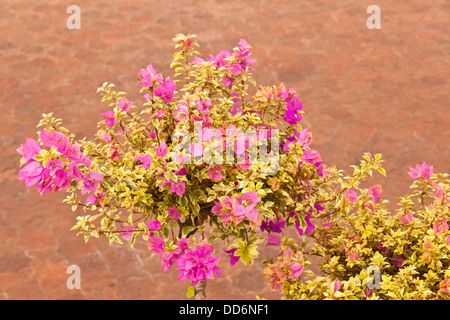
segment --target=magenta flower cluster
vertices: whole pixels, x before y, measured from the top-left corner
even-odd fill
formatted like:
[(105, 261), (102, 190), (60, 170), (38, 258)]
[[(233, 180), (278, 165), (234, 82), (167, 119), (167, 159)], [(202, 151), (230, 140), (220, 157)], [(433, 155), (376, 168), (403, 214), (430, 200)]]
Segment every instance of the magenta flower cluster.
[[(80, 168), (86, 169), (90, 169), (91, 160), (80, 151), (80, 146), (76, 144), (72, 145), (69, 140), (63, 133), (45, 130), (40, 131), (40, 138), (42, 145), (34, 139), (27, 138), (25, 143), (16, 150), (22, 156), (21, 163), (27, 164), (19, 172), (18, 179), (24, 181), (26, 187), (30, 187), (36, 184), (39, 195), (52, 191), (58, 191), (67, 189), (73, 180), (77, 182), (82, 181), (84, 185), (82, 192), (84, 194), (90, 191), (96, 191), (99, 182), (103, 180), (103, 175), (94, 171), (90, 171), (85, 175)], [(44, 160), (37, 161), (45, 148), (46, 147), (54, 150), (54, 157)]]
[(160, 254), (161, 264), (162, 271), (169, 271), (174, 264), (179, 272), (178, 280), (182, 281), (190, 279), (192, 287), (199, 282), (208, 279), (214, 279), (214, 273), (217, 277), (221, 277), (221, 269), (216, 265), (220, 261), (220, 257), (213, 257), (214, 249), (206, 240), (196, 244), (191, 249), (189, 246), (189, 239), (183, 237), (179, 240), (174, 248), (168, 249), (165, 244), (163, 239), (158, 237), (150, 238), (151, 245), (150, 250)]
[(240, 196), (225, 196), (221, 197), (219, 202), (215, 202), (215, 204), (210, 212), (217, 214), (222, 220), (222, 224), (225, 225), (232, 222), (236, 225), (240, 223), (243, 219), (248, 219), (251, 223), (256, 224), (260, 221), (260, 215), (259, 211), (255, 208), (256, 204), (260, 201), (260, 199), (255, 191), (250, 191)]

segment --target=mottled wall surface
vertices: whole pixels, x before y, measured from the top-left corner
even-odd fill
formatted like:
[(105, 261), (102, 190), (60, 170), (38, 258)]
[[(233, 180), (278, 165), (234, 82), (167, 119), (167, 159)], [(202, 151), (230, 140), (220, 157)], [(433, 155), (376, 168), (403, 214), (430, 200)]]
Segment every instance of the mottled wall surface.
[[(15, 150), (28, 137), (35, 138), (36, 127), (42, 113), (54, 112), (77, 137), (93, 137), (100, 114), (108, 109), (101, 103), (95, 89), (105, 81), (114, 83), (136, 103), (142, 101), (137, 84), (137, 72), (151, 61), (159, 73), (171, 75), (169, 67), (173, 51), (172, 36), (177, 33), (195, 33), (198, 37), (203, 55), (215, 54), (221, 49), (231, 50), (244, 37), (251, 45), (256, 59), (254, 77), (259, 84), (268, 85), (283, 82), (298, 91), (306, 113), (303, 125), (312, 130), (314, 139), (312, 147), (320, 152), (326, 163), (345, 169), (358, 162), (364, 152), (383, 153), (388, 177), (373, 180), (384, 185), (384, 197), (392, 202), (390, 208), (394, 209), (398, 197), (408, 191), (410, 180), (406, 169), (423, 160), (434, 165), (435, 171), (450, 172), (450, 128), (450, 34), (449, 30), (450, 4), (449, 0), (419, 1), (294, 0), (240, 1), (186, 0), (168, 1), (42, 1), (2, 0), (0, 14), (0, 107), (1, 111), (0, 140), (1, 151), (0, 174), (0, 299), (184, 299), (189, 282), (177, 282), (177, 271), (161, 273), (158, 257), (151, 257), (144, 243), (132, 249), (127, 246), (109, 246), (106, 240), (94, 240), (85, 245), (83, 239), (68, 229), (75, 223), (75, 214), (61, 202), (65, 194), (46, 194), (42, 197), (16, 179), (19, 157)], [(209, 299), (254, 299), (256, 295), (275, 299), (279, 296), (262, 283), (262, 266), (228, 265), (228, 259), (224, 254), (220, 266), (223, 270), (222, 278), (208, 282), (207, 293)], [(66, 268), (73, 263), (81, 268), (81, 290), (68, 290)], [(368, 5), (377, 4), (381, 10), (381, 30), (369, 30), (366, 25)], [(68, 30), (66, 9), (73, 3), (81, 8), (81, 30)], [(275, 248), (265, 248), (263, 254), (276, 254)]]

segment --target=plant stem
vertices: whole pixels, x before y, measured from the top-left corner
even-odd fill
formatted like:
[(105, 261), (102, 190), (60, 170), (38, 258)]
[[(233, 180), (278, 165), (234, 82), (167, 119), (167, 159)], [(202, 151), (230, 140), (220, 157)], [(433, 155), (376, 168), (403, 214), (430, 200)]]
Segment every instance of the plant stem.
[(206, 285), (206, 280), (202, 281), (199, 281), (194, 287), (195, 296), (195, 300), (206, 300), (206, 295), (205, 291)]

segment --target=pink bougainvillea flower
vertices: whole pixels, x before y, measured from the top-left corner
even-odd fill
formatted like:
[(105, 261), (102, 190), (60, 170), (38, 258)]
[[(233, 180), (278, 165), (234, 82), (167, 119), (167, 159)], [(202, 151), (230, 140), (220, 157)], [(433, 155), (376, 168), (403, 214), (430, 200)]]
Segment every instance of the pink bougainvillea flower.
[(191, 118), (191, 121), (195, 123), (196, 122), (201, 122), (204, 126), (208, 126), (212, 123), (212, 119), (209, 117), (207, 113), (202, 113), (198, 115), (193, 114)]
[(71, 160), (70, 155), (68, 159), (69, 161), (73, 161), (74, 164), (81, 164), (85, 166), (85, 167), (89, 169), (90, 168), (91, 160), (88, 156), (86, 156), (81, 153), (80, 154), (76, 160)]
[(399, 217), (401, 222), (406, 224), (412, 222), (416, 221), (417, 220), (413, 215), (411, 211), (407, 211), (409, 212), (406, 214), (401, 214)]
[(201, 136), (202, 143), (203, 142), (212, 142), (216, 140), (216, 139), (222, 141), (223, 143), (223, 138), (221, 129), (217, 128), (213, 128), (209, 125), (199, 129), (198, 131)]
[(281, 243), (281, 237), (279, 235), (271, 233), (269, 233), (268, 236), (268, 244), (267, 242), (266, 246), (279, 246)]
[(203, 101), (201, 100), (197, 100), (196, 99), (195, 104), (197, 108), (200, 112), (206, 112), (208, 111), (210, 106), (211, 106), (211, 100), (209, 99), (207, 99)]
[(234, 103), (233, 109), (229, 112), (233, 115), (237, 115), (236, 114), (241, 111), (241, 99), (237, 98), (238, 96), (238, 94), (237, 93), (233, 91), (231, 94), (232, 97), (236, 97), (231, 99)]
[(152, 87), (153, 85), (154, 76), (156, 75), (156, 71), (152, 65), (153, 64), (149, 64), (146, 68), (147, 69), (141, 69), (138, 74), (140, 76), (141, 80), (138, 84), (143, 87)]
[(86, 198), (86, 203), (89, 204), (96, 204), (97, 202), (103, 207), (102, 199), (103, 199), (105, 192), (101, 192), (100, 194), (93, 194), (89, 195), (87, 199)]
[(379, 244), (375, 247), (382, 251), (386, 254), (389, 252), (389, 248), (384, 246), (383, 244), (384, 240), (383, 239), (382, 243)]
[(49, 172), (50, 177), (51, 176), (54, 176), (56, 171), (60, 168), (64, 168), (65, 166), (64, 162), (62, 160), (56, 159), (50, 159), (47, 164), (46, 168)]
[(227, 68), (230, 73), (235, 76), (240, 74), (242, 70), (242, 68), (240, 64), (231, 64), (230, 66), (229, 64)]
[(225, 226), (228, 222), (233, 222), (237, 224), (242, 221), (245, 217), (245, 207), (241, 205), (241, 203), (238, 198), (234, 197), (224, 196), (219, 199), (220, 202), (216, 202), (212, 209), (212, 213), (216, 214), (222, 218), (222, 224)]
[[(231, 206), (230, 215), (229, 217), (236, 225), (242, 221), (245, 217), (245, 208), (241, 203), (241, 202), (238, 198), (233, 196), (231, 199)], [(224, 221), (225, 223), (225, 218)]]
[(245, 211), (245, 216), (249, 221), (255, 225), (259, 223), (260, 221), (260, 214), (258, 210), (256, 209), (252, 209), (248, 210), (247, 207)]
[(220, 173), (218, 171), (222, 169), (222, 166), (218, 166), (213, 168), (208, 169), (208, 173), (209, 179), (216, 181), (221, 181), (223, 177), (224, 176)]
[(146, 225), (149, 230), (157, 231), (161, 229), (161, 222), (156, 220), (151, 220), (146, 224), (148, 225)]
[(156, 156), (162, 158), (164, 158), (167, 154), (168, 150), (167, 145), (165, 141), (162, 141), (160, 144), (159, 149), (156, 149)]
[(62, 169), (58, 169), (55, 173), (52, 182), (53, 180), (54, 187), (54, 191), (57, 191), (66, 190), (69, 186), (72, 180), (71, 177), (68, 176), (68, 172), (66, 170)]
[(36, 140), (28, 138), (26, 138), (26, 142), (20, 147), (16, 150), (22, 157), (21, 161), (20, 159), (20, 164), (23, 164), (28, 162), (36, 156), (40, 154), (40, 152), (43, 148)]
[(230, 259), (230, 265), (232, 266), (236, 264), (240, 259), (240, 256), (235, 256), (234, 253), (235, 253), (237, 249), (235, 248), (233, 248), (229, 250), (223, 250), (229, 255)]
[(300, 119), (304, 118), (303, 117), (302, 115), (298, 113), (295, 109), (287, 108), (285, 114), (285, 119), (289, 124), (294, 125), (298, 123)]
[(133, 102), (128, 100), (126, 97), (124, 97), (119, 101), (118, 105), (118, 109), (124, 111), (124, 112), (128, 112), (132, 106), (133, 104)]
[(242, 39), (240, 39), (239, 43), (239, 47), (234, 49), (234, 51), (237, 56), (241, 61), (242, 59), (241, 65), (243, 70), (253, 70), (255, 69), (249, 67), (250, 64), (254, 63), (257, 59), (247, 58), (251, 55), (250, 49), (251, 47), (246, 40)]
[(139, 155), (134, 158), (134, 161), (138, 162), (138, 161), (143, 163), (139, 165), (137, 165), (137, 167), (141, 167), (147, 169), (149, 169), (152, 161), (152, 159), (151, 155)]
[(144, 96), (145, 99), (149, 101), (152, 100), (152, 95), (150, 93), (146, 93)]
[(284, 151), (288, 153), (290, 151), (291, 145), (297, 142), (304, 148), (308, 148), (312, 141), (312, 137), (311, 133), (308, 128), (306, 128), (300, 132), (294, 130), (294, 135), (292, 136), (287, 136), (286, 138), (287, 142), (286, 143), (282, 143), (282, 147)]
[(105, 132), (104, 132), (100, 135), (100, 139), (101, 139), (106, 142), (108, 142), (112, 141), (112, 136), (109, 134)]
[[(374, 185), (368, 190), (368, 194), (372, 201), (376, 204), (380, 202), (380, 197), (382, 193), (384, 193), (384, 191), (382, 189), (381, 185), (377, 184), (378, 185)], [(368, 203), (364, 206), (367, 208), (371, 211), (373, 212), (374, 211), (374, 207), (372, 203)]]
[(178, 220), (180, 216), (180, 212), (177, 209), (175, 205), (174, 207), (167, 209), (167, 211), (169, 214), (170, 219), (174, 221)]
[(442, 218), (438, 220), (433, 224), (433, 228), (434, 232), (443, 234), (449, 231), (449, 226), (447, 222), (444, 218)]
[(245, 39), (240, 39), (239, 43), (239, 47), (234, 49), (234, 52), (236, 52), (240, 58), (245, 58), (251, 55), (250, 50), (249, 50), (251, 47)]
[(287, 153), (289, 153), (291, 149), (291, 146), (296, 143), (297, 140), (296, 140), (295, 136), (286, 136), (286, 142), (281, 142), (282, 149)]
[(170, 103), (172, 100), (174, 96), (174, 91), (176, 90), (176, 86), (175, 82), (170, 79), (170, 77), (167, 77), (158, 87), (154, 89), (154, 95), (155, 95), (163, 99), (165, 103)]
[(249, 59), (246, 59), (241, 63), (242, 67), (242, 69), (247, 70), (256, 70), (253, 68), (248, 66), (251, 64), (256, 62), (256, 59), (252, 58), (247, 58)]
[(54, 173), (53, 177), (53, 181), (56, 187), (61, 188), (65, 183), (66, 185), (67, 175), (67, 171), (63, 169), (57, 169)]
[(179, 170), (175, 171), (175, 174), (180, 176), (184, 176), (188, 173), (186, 169), (186, 167), (184, 167), (184, 164)]
[(330, 281), (329, 286), (330, 291), (332, 291), (334, 293), (338, 291), (339, 291), (340, 287), (340, 281), (337, 279), (333, 280), (335, 281)]
[(304, 269), (304, 267), (302, 264), (298, 263), (293, 263), (289, 268), (289, 274), (288, 278), (291, 279), (297, 279), (302, 273)]
[(233, 78), (228, 77), (224, 76), (222, 81), (224, 86), (229, 87), (232, 85), (235, 79)]
[(220, 50), (219, 55), (218, 53), (215, 57), (211, 55), (207, 60), (208, 61), (212, 61), (214, 65), (215, 65), (219, 68), (224, 66), (225, 62), (226, 64), (227, 62), (223, 60), (233, 55), (227, 50)]
[(182, 121), (186, 119), (189, 113), (188, 110), (188, 105), (185, 101), (178, 103), (174, 112), (173, 111), (174, 118), (178, 121)]
[(285, 84), (284, 83), (280, 83), (276, 97), (282, 99), (282, 100), (286, 100), (288, 96), (289, 92)]
[(65, 137), (62, 133), (54, 131), (48, 130), (42, 130), (39, 135), (40, 138), (42, 142), (46, 147), (50, 148), (54, 146), (55, 147), (64, 143), (65, 141), (64, 137)]
[(346, 189), (343, 194), (344, 198), (351, 202), (351, 203), (355, 203), (357, 199), (357, 194), (354, 190), (350, 189)]
[(286, 275), (284, 271), (280, 270), (280, 264), (276, 263), (278, 264), (273, 264), (268, 266), (268, 267), (270, 271), (270, 279), (269, 283), (270, 283), (272, 289), (279, 290), (281, 290), (285, 281), (286, 277)]
[(371, 294), (376, 292), (377, 291), (373, 289), (369, 289), (365, 295), (364, 294), (363, 300), (367, 300), (368, 296), (369, 298)]
[(204, 149), (202, 143), (192, 143), (190, 146), (190, 150), (191, 154), (195, 157), (199, 157), (203, 155)]
[(221, 270), (215, 265), (220, 261), (220, 257), (213, 257), (214, 248), (205, 240), (195, 246), (192, 250), (185, 250), (185, 253), (177, 260), (177, 270), (179, 270), (179, 280), (183, 281), (187, 279), (191, 279), (191, 284), (192, 286), (196, 285), (199, 281), (203, 281), (207, 279), (214, 279), (214, 273), (217, 277), (221, 277)]
[(170, 252), (164, 252), (160, 254), (161, 264), (161, 268), (163, 272), (165, 272), (171, 269), (172, 266), (175, 262), (177, 257), (174, 253)]
[(40, 195), (44, 194), (52, 191), (52, 183), (53, 185), (52, 177), (50, 177), (48, 169), (44, 169), (42, 172), (42, 178), (37, 184), (37, 190)]
[(403, 265), (404, 258), (403, 258), (398, 255), (394, 255), (392, 259), (393, 259), (393, 264), (397, 266), (399, 268), (401, 268)]
[(175, 192), (178, 196), (182, 196), (185, 192), (185, 183), (183, 182), (171, 182), (171, 187), (169, 191), (171, 192)]
[(320, 152), (318, 152), (314, 150), (305, 150), (303, 154), (303, 158), (301, 162), (300, 161), (301, 164), (305, 163), (309, 163), (315, 165), (313, 166), (319, 167), (322, 163), (323, 161), (319, 153)]
[(263, 220), (260, 227), (261, 231), (265, 231), (278, 233), (282, 233), (282, 228), (284, 228), (286, 223), (285, 220), (281, 219), (277, 222), (275, 222), (271, 220), (266, 219), (264, 220)]
[(31, 161), (33, 162), (28, 163), (25, 167), (20, 170), (18, 175), (18, 179), (24, 181), (27, 188), (32, 186), (37, 183), (43, 179), (42, 172), (43, 174), (44, 169), (40, 163), (36, 161)]
[(290, 90), (290, 93), (285, 101), (287, 105), (286, 111), (285, 114), (285, 119), (289, 124), (294, 125), (298, 123), (303, 117), (304, 116), (300, 113), (303, 109), (302, 103), (299, 100), (296, 94), (292, 94)]
[(153, 87), (155, 81), (160, 84), (163, 82), (163, 78), (160, 74), (156, 74), (156, 71), (152, 65), (153, 64), (149, 64), (146, 68), (147, 69), (141, 69), (138, 74), (141, 80), (138, 84), (143, 87)]
[(256, 205), (256, 204), (260, 202), (260, 199), (256, 191), (248, 191), (239, 198), (246, 207), (246, 209), (253, 209)]
[(201, 58), (197, 56), (196, 55), (192, 63), (195, 65), (199, 66), (200, 65), (204, 63), (205, 62), (204, 59)]
[[(431, 183), (431, 185), (435, 191), (435, 192), (432, 193), (435, 199), (437, 200), (441, 200), (443, 197), (445, 193), (441, 185), (433, 183)], [(446, 202), (449, 203), (449, 201), (448, 197), (445, 198)]]
[(121, 230), (125, 232), (120, 233), (122, 234), (121, 235), (124, 240), (130, 240), (132, 238), (133, 234), (134, 227), (130, 225), (121, 225)]
[(57, 151), (67, 158), (71, 161), (77, 160), (81, 155), (78, 145), (72, 146), (70, 142), (68, 137), (63, 134), (64, 133), (54, 131), (46, 130), (42, 130), (40, 133), (40, 137), (42, 142), (45, 146), (50, 148), (55, 147)]
[(113, 126), (117, 123), (117, 119), (115, 118), (114, 113), (113, 111), (108, 111), (101, 114), (100, 115), (105, 117), (105, 124), (109, 126)]
[(415, 168), (413, 168), (409, 167), (410, 173), (409, 173), (412, 178), (416, 179), (418, 178), (429, 179), (433, 173), (433, 166), (427, 165), (426, 161), (421, 164), (417, 164)]
[(311, 222), (310, 217), (309, 215), (306, 215), (304, 219), (307, 224), (307, 225), (306, 229), (300, 229), (296, 222), (296, 226), (297, 230), (298, 231), (300, 235), (307, 234), (313, 234), (315, 229), (315, 227), (313, 223)]
[(120, 154), (118, 151), (119, 150), (119, 146), (111, 146), (111, 150), (113, 151), (110, 157), (112, 159), (110, 160), (115, 160), (119, 159), (121, 155)]
[(299, 133), (296, 131), (294, 131), (296, 138), (297, 136), (297, 141), (301, 144), (303, 148), (308, 148), (312, 141), (312, 135), (308, 128), (306, 128)]
[(359, 259), (360, 257), (360, 252), (356, 247), (352, 247), (351, 249), (347, 251), (347, 254), (350, 261), (355, 261)]
[(104, 176), (102, 174), (92, 171), (91, 171), (85, 179), (84, 182), (84, 187), (85, 187), (81, 192), (82, 194), (86, 194), (89, 191), (96, 191), (98, 186), (98, 182), (100, 182), (102, 181)]
[(368, 190), (368, 194), (371, 195), (375, 203), (377, 203), (380, 201), (380, 197), (382, 193), (384, 193), (384, 191), (382, 189), (381, 185), (377, 184), (378, 185), (374, 185)]
[[(162, 183), (159, 184), (159, 187), (162, 188), (166, 186), (168, 186), (173, 182), (170, 180), (165, 179)], [(161, 176), (164, 176), (164, 173), (162, 173)]]
[[(314, 233), (315, 227), (313, 223), (311, 221), (311, 216), (310, 214), (306, 214), (304, 218), (305, 223), (306, 221), (307, 227), (304, 229), (302, 229), (301, 226), (300, 221), (298, 220), (295, 221), (295, 226), (299, 235), (309, 234), (307, 235), (309, 235)], [(294, 211), (296, 212), (291, 212), (290, 217), (293, 217), (297, 215), (300, 211)]]
[(165, 243), (163, 238), (159, 237), (150, 236), (149, 239), (149, 244), (148, 249), (156, 253), (161, 253), (163, 252), (165, 247)]
[(189, 244), (189, 239), (187, 238), (180, 238), (177, 243), (178, 248), (173, 251), (178, 254), (182, 252), (183, 251), (188, 248)]
[(221, 216), (223, 225), (225, 225), (230, 222), (234, 222), (236, 225), (246, 218), (254, 224), (258, 223), (260, 219), (260, 214), (258, 210), (254, 209), (254, 206), (259, 202), (259, 198), (254, 190), (253, 192), (249, 192), (239, 197), (234, 196), (230, 197), (226, 196), (221, 197), (219, 203), (215, 202), (215, 204), (212, 209), (212, 213), (216, 213), (220, 218)]
[[(37, 190), (40, 195), (52, 191), (52, 186), (55, 186), (54, 190), (58, 191), (67, 189), (71, 182), (71, 178), (69, 178), (66, 170), (59, 168), (64, 166), (63, 162), (59, 160), (50, 160), (49, 162), (50, 164), (41, 171), (39, 179), (37, 182)], [(26, 176), (24, 177), (26, 184), (32, 184), (36, 181), (37, 177)], [(31, 172), (27, 172), (27, 174), (32, 174), (32, 170)], [(24, 172), (19, 172), (21, 176)], [(62, 166), (58, 164), (62, 162)], [(19, 175), (19, 179), (22, 178)], [(27, 168), (28, 166), (23, 169)]]
[(77, 182), (82, 180), (83, 178), (84, 180), (84, 176), (80, 169), (78, 165), (74, 163), (70, 163), (68, 167), (68, 176), (72, 177), (70, 178), (75, 178), (75, 179)]
[[(226, 197), (221, 197), (219, 201), (220, 202), (214, 201), (214, 205), (211, 210), (212, 213), (216, 214), (220, 214), (225, 210), (230, 209), (225, 206), (224, 205), (224, 198)], [(226, 198), (230, 199), (227, 195)]]
[(331, 215), (322, 218), (321, 221), (321, 225), (325, 227), (329, 227), (328, 228), (332, 226), (333, 224), (332, 220), (330, 219), (332, 219), (332, 215), (330, 214)]
[(160, 255), (161, 263), (161, 267), (163, 271), (168, 271), (172, 266), (187, 249), (188, 251), (189, 240), (185, 238), (181, 238), (177, 243), (177, 247), (171, 252), (164, 252)]

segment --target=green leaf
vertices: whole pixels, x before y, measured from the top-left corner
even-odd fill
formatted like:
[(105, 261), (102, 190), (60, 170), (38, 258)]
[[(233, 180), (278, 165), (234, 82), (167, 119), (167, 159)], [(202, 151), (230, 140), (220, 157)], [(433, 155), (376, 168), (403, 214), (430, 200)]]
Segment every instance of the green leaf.
[(188, 226), (184, 227), (182, 231), (183, 235), (183, 236), (187, 236), (187, 234), (188, 234), (196, 228), (195, 226)]
[(386, 172), (384, 168), (380, 167), (377, 169), (379, 173), (386, 177)]
[(269, 208), (273, 206), (274, 204), (274, 202), (270, 201), (266, 201), (264, 205), (265, 205), (265, 207)]
[(173, 62), (170, 66), (170, 68), (181, 67), (183, 66), (183, 64), (179, 62)]
[(132, 237), (130, 241), (130, 245), (133, 246), (134, 246), (135, 243), (138, 235), (141, 233), (138, 232), (134, 232), (132, 235)]
[(193, 287), (191, 286), (189, 286), (187, 290), (186, 297), (189, 298), (193, 297), (195, 295), (195, 291)]

